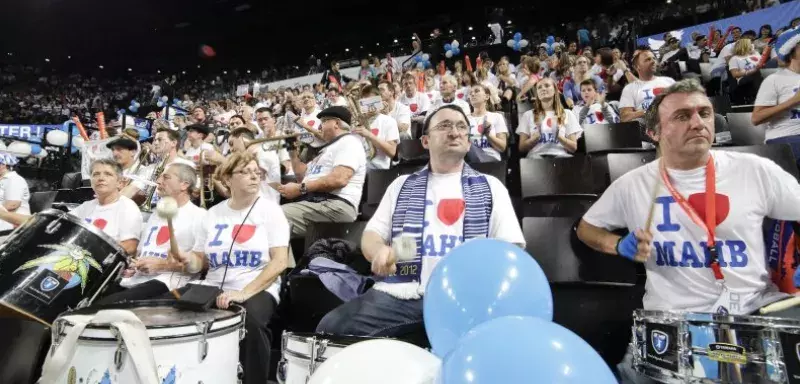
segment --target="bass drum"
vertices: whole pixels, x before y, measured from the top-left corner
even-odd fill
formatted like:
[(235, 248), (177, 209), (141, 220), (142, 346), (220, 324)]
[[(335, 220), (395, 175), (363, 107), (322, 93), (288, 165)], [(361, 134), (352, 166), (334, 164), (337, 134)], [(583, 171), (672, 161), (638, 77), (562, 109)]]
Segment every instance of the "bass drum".
[(15, 230), (0, 246), (0, 315), (23, 316), (50, 325), (62, 312), (90, 304), (103, 290), (127, 265), (127, 255), (116, 242), (98, 228), (83, 222), (78, 218), (63, 211), (51, 209), (36, 214), (24, 224)]
[[(135, 361), (154, 361), (159, 383), (194, 383), (237, 384), (242, 371), (239, 364), (239, 343), (244, 337), (245, 310), (240, 306), (232, 305), (229, 310), (210, 309), (202, 312), (184, 310), (174, 307), (175, 302), (167, 300), (151, 300), (89, 307), (63, 314), (53, 324), (51, 353), (43, 368), (43, 375), (53, 371), (58, 378), (52, 383), (140, 383), (137, 370), (152, 368), (135, 364)], [(150, 350), (141, 348), (145, 343), (129, 340), (114, 325), (89, 323), (81, 332), (75, 325), (105, 310), (120, 310), (132, 312), (146, 328), (145, 338), (149, 338)], [(80, 332), (77, 338), (71, 333)]]
[(282, 384), (306, 384), (318, 366), (334, 355), (350, 345), (363, 341), (377, 339), (372, 337), (342, 336), (326, 334), (284, 332), (282, 336), (282, 357), (278, 365), (276, 377), (278, 382)]

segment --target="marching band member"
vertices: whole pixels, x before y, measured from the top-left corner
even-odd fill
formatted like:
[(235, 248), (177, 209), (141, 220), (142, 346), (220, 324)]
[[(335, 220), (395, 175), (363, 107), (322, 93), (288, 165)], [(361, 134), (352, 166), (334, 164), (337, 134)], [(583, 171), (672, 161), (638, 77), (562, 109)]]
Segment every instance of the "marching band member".
[[(141, 300), (155, 298), (174, 289), (180, 288), (193, 278), (192, 274), (184, 273), (183, 265), (176, 260), (167, 257), (170, 246), (170, 235), (166, 220), (154, 213), (149, 218), (142, 231), (138, 248), (138, 257), (131, 266), (131, 270), (136, 272), (131, 276), (125, 276), (119, 285), (128, 289), (108, 296), (99, 301), (98, 304), (107, 304), (127, 300)], [(191, 200), (197, 176), (193, 167), (187, 164), (177, 163), (167, 167), (157, 180), (159, 196), (169, 196), (176, 200), (179, 210), (172, 220), (179, 251), (188, 252), (198, 247), (198, 233), (202, 230), (206, 214), (205, 210), (193, 204)]]
[(458, 86), (458, 82), (454, 76), (450, 75), (446, 75), (441, 79), (440, 94), (432, 103), (431, 109), (434, 110), (446, 105), (455, 105), (462, 109), (465, 114), (470, 114), (470, 105), (465, 101), (456, 97), (456, 93)]
[[(259, 108), (256, 112), (256, 119), (258, 126), (261, 130), (261, 134), (263, 138), (271, 138), (280, 135), (276, 128), (276, 121), (271, 112), (268, 108)], [(285, 174), (294, 174), (291, 165), (291, 159), (286, 147), (284, 149), (285, 141), (281, 140), (276, 142), (266, 143), (260, 147), (265, 151), (272, 150), (276, 150), (281, 165), (285, 168)]]
[(492, 111), (491, 92), (487, 85), (479, 84), (473, 86), (470, 91), (470, 103), (474, 110), (469, 116), (470, 128), (469, 136), (473, 145), (482, 150), (489, 156), (497, 161), (501, 161), (501, 153), (505, 152), (507, 143), (508, 129), (503, 115)]
[[(369, 127), (360, 126), (353, 128), (352, 132), (360, 136), (365, 146), (370, 145), (374, 147), (376, 152), (374, 157), (366, 162), (367, 169), (389, 169), (391, 163), (391, 159), (395, 156), (397, 147), (400, 139), (397, 124), (395, 120), (379, 111), (368, 113), (364, 115)], [(366, 99), (372, 97), (379, 96), (378, 89), (370, 85), (362, 87), (361, 94), (361, 99)]]
[(246, 384), (266, 384), (270, 359), (271, 337), (267, 326), (279, 302), (280, 275), (288, 264), (289, 225), (279, 206), (268, 199), (260, 198), (260, 183), (263, 173), (254, 154), (245, 151), (232, 154), (217, 170), (219, 177), (231, 190), (231, 198), (216, 205), (209, 210), (203, 223), (196, 245), (191, 252), (182, 251), (175, 257), (187, 267), (187, 271), (196, 273), (204, 266), (209, 267), (205, 280), (194, 281), (177, 291), (182, 296), (195, 284), (220, 287), (224, 292), (217, 297), (216, 306), (221, 309), (227, 309), (231, 303), (241, 303), (246, 310), (246, 338), (241, 342), (240, 361), (243, 365)]
[(385, 106), (383, 113), (393, 118), (396, 122), (398, 127), (399, 135), (400, 139), (411, 139), (413, 138), (410, 130), (411, 114), (409, 107), (397, 101), (397, 93), (392, 83), (385, 81), (381, 81), (378, 85), (378, 89)]
[(308, 164), (301, 163), (297, 156), (296, 151), (292, 151), (293, 168), (300, 183), (288, 183), (279, 187), (280, 194), (285, 198), (298, 201), (282, 205), (285, 214), (292, 227), (292, 236), (304, 237), (309, 222), (354, 222), (357, 216), (357, 207), (360, 201), (366, 173), (366, 155), (363, 146), (358, 137), (350, 134), (351, 113), (347, 108), (335, 106), (324, 110), (316, 116), (322, 121), (321, 131), (327, 143), (318, 156)]
[(186, 127), (187, 135), (188, 148), (185, 149), (185, 156), (196, 164), (200, 163), (200, 154), (205, 150), (215, 150), (212, 144), (205, 142), (205, 140), (209, 133), (209, 129), (208, 126), (201, 124), (193, 124)]
[[(137, 155), (139, 148), (136, 141), (126, 132), (106, 144), (106, 147), (112, 151), (113, 158), (122, 169), (123, 177), (132, 176), (138, 177), (147, 173), (148, 167), (138, 162)], [(145, 189), (145, 185), (139, 180), (130, 179), (129, 183), (122, 189), (121, 193), (128, 198), (133, 198), (136, 194)]]
[(318, 117), (319, 112), (315, 97), (309, 92), (305, 92), (298, 97), (301, 109), (300, 116), (290, 116), (291, 120), (295, 126), (301, 128), (297, 132), (301, 133), (299, 140), (307, 145), (303, 157), (305, 161), (309, 161), (315, 157), (320, 149), (325, 143), (320, 127), (321, 123)]
[[(739, 314), (750, 314), (763, 306), (788, 297), (771, 282), (765, 258), (762, 222), (765, 217), (794, 221), (800, 220), (800, 183), (772, 161), (755, 155), (728, 151), (710, 151), (715, 132), (713, 107), (701, 85), (695, 80), (684, 80), (671, 86), (655, 98), (645, 118), (648, 131), (659, 144), (662, 157), (617, 179), (583, 217), (578, 228), (578, 237), (593, 249), (644, 263), (647, 273), (646, 292), (643, 303), (645, 310), (674, 310)], [(632, 371), (629, 354), (620, 368), (631, 382), (641, 382)], [(800, 318), (800, 310), (796, 307), (769, 316)], [(621, 238), (609, 230), (626, 227), (631, 233)]]
[(178, 144), (180, 140), (180, 135), (177, 131), (166, 129), (156, 132), (153, 142), (153, 150), (160, 159), (165, 162), (165, 167), (176, 163), (180, 163), (196, 167), (195, 163), (190, 160), (181, 157), (178, 153)]
[[(140, 210), (134, 202), (120, 193), (122, 180), (122, 170), (118, 163), (111, 159), (97, 159), (91, 165), (91, 186), (97, 198), (83, 203), (69, 212), (71, 214), (98, 228), (115, 240), (129, 254), (134, 255), (138, 245), (142, 224), (142, 216)], [(22, 225), (31, 215), (14, 212), (10, 212), (4, 208), (0, 208), (0, 219), (16, 226)]]
[[(13, 166), (19, 163), (16, 156), (6, 153), (0, 153), (0, 204), (2, 208), (10, 212), (26, 215), (30, 215), (30, 208), (29, 204), (30, 194), (27, 181), (13, 170)], [(0, 221), (0, 231), (11, 230), (14, 226), (4, 221)]]
[[(463, 161), (470, 146), (468, 118), (459, 107), (448, 105), (432, 112), (425, 122), (422, 142), (431, 154), (429, 166), (413, 174), (399, 177), (389, 187), (376, 212), (367, 225), (362, 236), (361, 247), (365, 258), (371, 262), (373, 274), (385, 278), (365, 294), (344, 304), (326, 315), (319, 324), (317, 331), (326, 333), (371, 336), (396, 336), (422, 326), (422, 298), (427, 278), (440, 258), (465, 240), (482, 237), (498, 238), (524, 247), (525, 241), (507, 190), (497, 178), (476, 172)], [(393, 250), (392, 243), (402, 235), (416, 237), (416, 254), (410, 259), (400, 260)]]

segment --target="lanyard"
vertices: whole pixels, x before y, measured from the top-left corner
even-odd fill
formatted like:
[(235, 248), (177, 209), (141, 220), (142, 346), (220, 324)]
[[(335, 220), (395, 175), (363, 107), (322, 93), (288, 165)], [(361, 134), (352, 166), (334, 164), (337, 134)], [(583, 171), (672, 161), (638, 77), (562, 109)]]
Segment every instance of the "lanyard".
[(716, 280), (723, 281), (724, 277), (718, 261), (717, 250), (715, 246), (716, 212), (715, 197), (716, 193), (715, 178), (715, 168), (713, 158), (710, 154), (706, 165), (705, 198), (706, 213), (704, 221), (692, 206), (688, 202), (674, 187), (670, 181), (663, 158), (660, 164), (660, 171), (664, 184), (671, 194), (674, 199), (688, 216), (700, 227), (706, 232), (708, 237), (707, 246), (711, 261), (710, 265)]

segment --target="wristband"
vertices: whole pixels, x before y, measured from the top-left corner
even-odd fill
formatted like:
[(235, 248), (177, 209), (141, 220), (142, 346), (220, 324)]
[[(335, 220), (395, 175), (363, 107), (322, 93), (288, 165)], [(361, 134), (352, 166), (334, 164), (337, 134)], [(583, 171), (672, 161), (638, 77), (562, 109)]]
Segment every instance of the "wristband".
[(617, 254), (626, 258), (633, 261), (638, 251), (638, 242), (634, 235), (631, 231), (628, 235), (619, 238), (616, 246), (616, 250)]

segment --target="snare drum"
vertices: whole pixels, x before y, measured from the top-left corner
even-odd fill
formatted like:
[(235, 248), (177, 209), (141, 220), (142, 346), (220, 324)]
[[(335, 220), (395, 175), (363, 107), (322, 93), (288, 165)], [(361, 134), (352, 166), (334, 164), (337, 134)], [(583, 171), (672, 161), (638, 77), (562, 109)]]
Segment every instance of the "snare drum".
[(278, 365), (276, 377), (280, 384), (306, 384), (316, 368), (329, 358), (350, 345), (363, 341), (376, 339), (368, 337), (348, 336), (337, 336), (326, 334), (284, 332), (282, 336), (282, 357)]
[[(133, 312), (147, 328), (160, 383), (196, 383), (237, 384), (239, 376), (242, 372), (239, 362), (239, 343), (244, 337), (245, 310), (240, 306), (232, 305), (229, 310), (210, 309), (204, 312), (187, 311), (175, 308), (173, 301), (141, 301), (92, 307), (66, 313), (55, 321), (52, 330), (52, 350), (71, 347), (66, 345), (60, 345), (74, 325), (70, 319), (70, 315), (91, 315), (106, 309), (121, 309)], [(107, 326), (89, 325), (83, 331), (74, 346), (74, 354), (56, 383), (139, 383), (133, 361), (124, 343), (119, 339), (119, 333)], [(105, 376), (110, 381), (102, 381)]]
[(631, 350), (634, 370), (656, 381), (666, 383), (800, 383), (800, 320), (755, 316), (745, 316), (704, 313), (650, 311), (640, 310), (634, 311), (634, 320)]
[(15, 315), (22, 315), (48, 325), (62, 312), (90, 304), (103, 290), (127, 266), (127, 256), (124, 250), (110, 237), (99, 229), (66, 212), (50, 209), (36, 214), (13, 232), (0, 246), (0, 315), (6, 307)]

